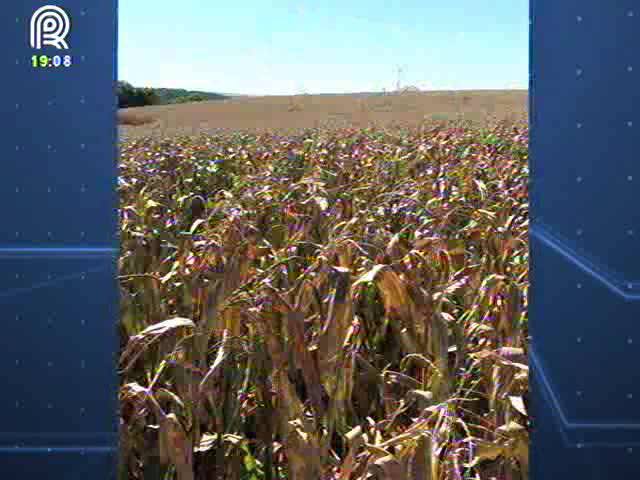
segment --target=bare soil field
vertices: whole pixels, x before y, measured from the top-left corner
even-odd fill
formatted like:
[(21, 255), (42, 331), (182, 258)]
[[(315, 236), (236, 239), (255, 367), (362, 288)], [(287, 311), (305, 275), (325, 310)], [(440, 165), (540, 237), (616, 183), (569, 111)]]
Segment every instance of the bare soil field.
[(313, 95), (241, 97), (218, 101), (121, 109), (119, 115), (121, 137), (188, 135), (219, 130), (288, 132), (302, 129), (352, 126), (357, 127), (374, 126), (417, 125), (426, 122), (462, 119), (476, 124), (485, 122), (489, 119), (508, 120), (526, 120), (528, 96), (527, 90), (479, 90), (475, 91), (444, 91), (377, 94)]

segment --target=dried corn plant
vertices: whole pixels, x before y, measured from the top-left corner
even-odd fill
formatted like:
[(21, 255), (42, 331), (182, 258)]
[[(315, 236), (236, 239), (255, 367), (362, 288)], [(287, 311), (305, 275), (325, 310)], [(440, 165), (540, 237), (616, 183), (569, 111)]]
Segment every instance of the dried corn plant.
[(121, 146), (121, 208), (121, 474), (122, 479), (230, 480), (389, 479), (441, 480), (488, 479), (524, 480), (528, 478), (527, 346), (528, 226), (526, 125), (498, 123), (480, 129), (458, 124), (427, 125), (419, 128), (312, 130), (293, 136), (234, 134), (129, 141)]

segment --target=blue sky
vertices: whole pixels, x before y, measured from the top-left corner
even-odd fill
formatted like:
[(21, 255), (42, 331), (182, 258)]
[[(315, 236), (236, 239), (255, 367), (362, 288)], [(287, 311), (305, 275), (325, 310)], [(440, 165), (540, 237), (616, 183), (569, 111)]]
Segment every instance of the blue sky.
[(392, 90), (396, 86), (399, 66), (401, 86), (413, 85), (428, 90), (526, 88), (528, 72), (528, 0), (350, 0), (295, 1), (285, 0), (238, 0), (231, 2), (204, 0), (119, 0), (119, 78), (138, 86), (171, 87), (256, 95), (269, 94), (327, 93)]

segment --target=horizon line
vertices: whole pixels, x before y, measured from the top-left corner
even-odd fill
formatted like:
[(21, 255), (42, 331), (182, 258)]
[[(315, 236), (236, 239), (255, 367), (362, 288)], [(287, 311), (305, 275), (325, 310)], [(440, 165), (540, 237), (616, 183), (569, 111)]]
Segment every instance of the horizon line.
[[(486, 92), (509, 91), (524, 91), (528, 92), (529, 87), (497, 88), (449, 88), (427, 89), (421, 89), (411, 86), (404, 87), (400, 89), (386, 90), (359, 91), (339, 92), (311, 92), (285, 93), (231, 93), (218, 91), (204, 90), (199, 88), (148, 86), (138, 86), (135, 88), (144, 88), (174, 90), (184, 90), (186, 91), (221, 95), (231, 97), (267, 97), (290, 96), (319, 95), (348, 95), (371, 94), (419, 93), (461, 92)], [(117, 80), (121, 82), (126, 80)]]

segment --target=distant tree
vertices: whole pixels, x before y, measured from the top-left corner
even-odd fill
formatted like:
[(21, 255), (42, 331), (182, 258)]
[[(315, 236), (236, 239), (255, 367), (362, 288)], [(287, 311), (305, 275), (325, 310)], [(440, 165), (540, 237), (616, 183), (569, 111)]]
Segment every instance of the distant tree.
[(143, 91), (142, 96), (144, 100), (144, 104), (147, 105), (152, 105), (160, 103), (160, 99), (155, 89), (151, 88), (144, 88)]
[(118, 81), (118, 100), (119, 108), (137, 107), (156, 104), (160, 101), (159, 97), (153, 88), (137, 88), (125, 81)]

